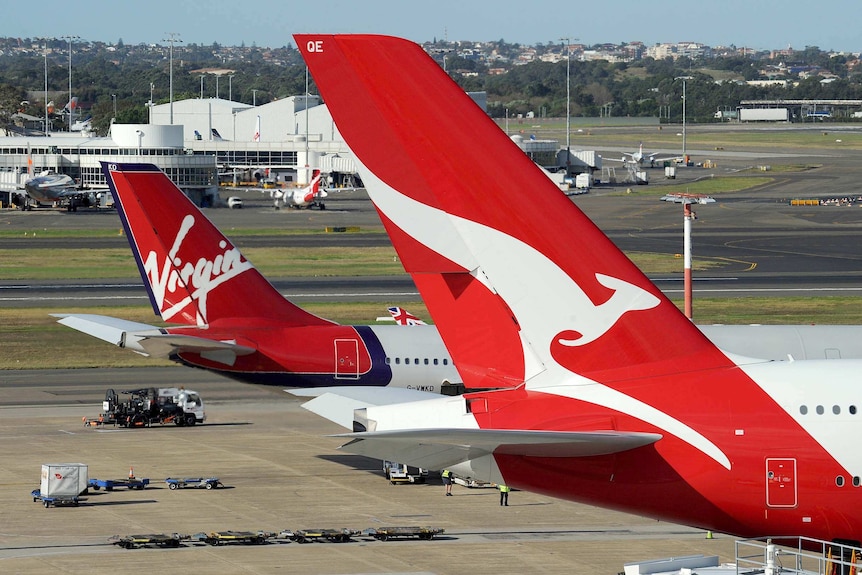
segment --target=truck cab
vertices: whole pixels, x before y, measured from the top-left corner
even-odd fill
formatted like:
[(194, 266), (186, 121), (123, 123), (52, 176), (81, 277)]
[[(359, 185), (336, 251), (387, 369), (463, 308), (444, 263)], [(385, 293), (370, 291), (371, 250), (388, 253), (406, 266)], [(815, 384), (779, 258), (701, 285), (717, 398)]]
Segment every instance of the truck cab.
[(163, 410), (172, 408), (182, 412), (182, 416), (175, 419), (176, 425), (194, 425), (197, 423), (202, 423), (206, 421), (206, 415), (203, 402), (199, 394), (195, 391), (182, 388), (158, 388), (158, 401), (160, 406)]

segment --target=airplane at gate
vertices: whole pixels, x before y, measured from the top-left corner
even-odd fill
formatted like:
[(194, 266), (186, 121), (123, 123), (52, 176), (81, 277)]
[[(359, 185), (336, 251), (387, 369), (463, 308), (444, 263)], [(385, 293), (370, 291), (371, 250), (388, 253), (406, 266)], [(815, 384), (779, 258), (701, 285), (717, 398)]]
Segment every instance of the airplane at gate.
[(433, 325), (412, 330), (408, 339), (400, 326), (340, 325), (306, 312), (283, 297), (240, 252), (157, 167), (147, 164), (101, 163), (155, 313), (166, 322), (179, 325), (164, 328), (95, 314), (61, 314), (60, 323), (108, 342), (145, 355), (170, 358), (185, 365), (202, 368), (245, 382), (294, 387), (339, 386), (383, 386), (404, 387), (437, 393), (449, 392), (462, 381)]
[[(339, 130), (355, 156), (363, 180), (406, 270), (411, 274), (469, 391), (461, 396), (355, 407), (346, 417), (353, 430), (343, 450), (430, 469), (450, 469), (455, 474), (743, 537), (796, 535), (858, 544), (862, 538), (862, 452), (857, 444), (862, 431), (858, 386), (862, 362), (855, 360), (764, 361), (722, 352), (567, 198), (558, 190), (417, 44), (386, 36), (297, 34), (296, 41)], [(341, 423), (346, 416), (334, 390), (306, 403), (307, 408)], [(513, 206), (505, 189), (529, 189), (536, 201)]]
[(658, 157), (660, 152), (654, 152), (650, 153), (644, 152), (642, 142), (636, 152), (623, 152), (623, 156), (620, 160), (616, 160), (611, 158), (604, 158), (611, 161), (619, 161), (626, 164), (633, 164), (637, 166), (642, 166), (647, 162), (651, 167), (657, 163), (662, 163), (666, 161), (683, 161), (683, 156), (678, 156)]
[(328, 196), (328, 192), (320, 187), (321, 178), (321, 174), (320, 170), (314, 169), (311, 182), (306, 187), (293, 190), (285, 189), (273, 191), (274, 205), (277, 210), (283, 205), (296, 208), (317, 207), (322, 210), (326, 208), (322, 199)]

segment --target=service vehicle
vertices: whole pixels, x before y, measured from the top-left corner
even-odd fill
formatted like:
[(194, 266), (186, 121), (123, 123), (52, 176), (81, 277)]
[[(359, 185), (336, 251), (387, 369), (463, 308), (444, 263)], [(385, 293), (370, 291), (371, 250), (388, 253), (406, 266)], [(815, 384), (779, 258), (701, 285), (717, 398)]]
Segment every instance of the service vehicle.
[(425, 483), (429, 470), (410, 466), (398, 462), (383, 460), (383, 467), (384, 474), (391, 484), (406, 483)]
[(131, 428), (140, 427), (148, 427), (154, 424), (164, 424), (173, 423), (178, 426), (192, 426), (206, 421), (206, 415), (202, 399), (196, 391), (173, 387), (167, 388), (156, 388), (150, 387), (119, 392), (128, 397), (122, 400), (115, 390), (108, 389), (102, 405), (103, 412), (96, 418), (84, 418), (84, 426), (93, 426), (112, 425)]

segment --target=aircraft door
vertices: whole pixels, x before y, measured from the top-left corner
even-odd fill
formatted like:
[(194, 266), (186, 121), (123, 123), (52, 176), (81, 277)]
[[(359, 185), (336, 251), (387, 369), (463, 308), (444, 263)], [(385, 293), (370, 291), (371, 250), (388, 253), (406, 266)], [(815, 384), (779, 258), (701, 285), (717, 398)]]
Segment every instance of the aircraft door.
[(335, 366), (334, 373), (336, 379), (359, 379), (359, 345), (357, 339), (335, 339)]
[(797, 501), (796, 460), (792, 458), (766, 458), (766, 503), (768, 507), (781, 508), (796, 507)]

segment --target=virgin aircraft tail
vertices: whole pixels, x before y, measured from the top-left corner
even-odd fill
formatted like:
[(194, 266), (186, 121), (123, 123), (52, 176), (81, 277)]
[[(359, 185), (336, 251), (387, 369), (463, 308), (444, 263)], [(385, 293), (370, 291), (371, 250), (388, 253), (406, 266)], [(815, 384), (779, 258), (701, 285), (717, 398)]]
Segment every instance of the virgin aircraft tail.
[(202, 326), (217, 320), (232, 318), (266, 318), (283, 322), (288, 326), (323, 325), (332, 323), (305, 311), (285, 299), (179, 189), (161, 170), (150, 164), (119, 164), (102, 162), (102, 167), (155, 312), (166, 322)]

